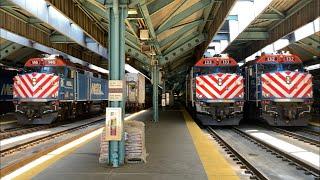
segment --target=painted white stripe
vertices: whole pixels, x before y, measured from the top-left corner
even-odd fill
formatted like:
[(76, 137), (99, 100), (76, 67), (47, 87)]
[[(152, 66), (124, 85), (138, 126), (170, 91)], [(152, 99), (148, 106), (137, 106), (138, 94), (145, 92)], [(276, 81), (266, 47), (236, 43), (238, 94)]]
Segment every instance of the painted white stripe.
[[(289, 94), (284, 90), (275, 82), (269, 78), (270, 77), (265, 76), (265, 80), (270, 82), (269, 83), (269, 84), (263, 87), (270, 86), (272, 86), (273, 87), (279, 91), (286, 97), (291, 97), (290, 94)], [(277, 94), (277, 93), (273, 91), (273, 92)], [(280, 95), (277, 96), (280, 97)]]
[[(295, 83), (299, 78), (300, 76), (301, 78), (302, 74), (299, 74), (298, 77), (295, 78), (294, 81), (293, 80), (290, 84), (286, 84), (288, 83), (282, 79), (275, 73), (271, 73), (269, 74), (273, 77), (280, 83), (284, 86), (285, 86), (287, 90), (291, 90)], [(292, 78), (292, 76), (289, 77)], [(284, 77), (286, 77), (285, 75)]]
[[(52, 95), (52, 93), (56, 88), (58, 86), (52, 86), (43, 96), (42, 98), (47, 98), (51, 93)], [(51, 85), (53, 81), (54, 82), (53, 80), (51, 83)], [(49, 98), (51, 98), (50, 96)]]
[(18, 85), (16, 85), (15, 88), (19, 96), (23, 98), (27, 98), (26, 97), (23, 93)]
[(226, 81), (226, 82), (223, 83), (222, 86), (218, 86), (220, 91), (226, 87), (227, 86), (229, 86), (230, 82), (235, 78), (238, 76), (235, 74), (228, 74), (230, 75)]
[(280, 98), (280, 95), (273, 91), (269, 86), (265, 84), (264, 86), (263, 84), (263, 86), (266, 90), (270, 92), (271, 95), (277, 98)]
[(51, 85), (53, 84), (51, 83), (59, 77), (57, 76), (53, 76), (55, 77), (51, 78), (51, 80), (50, 80), (37, 92), (34, 96), (34, 98), (42, 98), (38, 96), (44, 91)]
[(20, 77), (21, 76), (17, 76), (18, 81), (19, 81), (21, 86), (26, 93), (28, 97), (32, 97), (31, 92), (29, 92), (29, 91), (25, 85), (22, 81)]
[[(30, 88), (32, 92), (30, 93), (33, 93), (34, 89), (33, 91), (33, 87), (31, 83), (31, 81), (30, 83), (27, 77), (27, 75), (21, 75), (21, 79), (22, 78), (26, 81), (26, 85)], [(29, 77), (30, 77), (30, 76), (29, 75)], [(32, 78), (31, 79), (32, 81)]]
[(237, 77), (236, 78), (235, 83), (232, 83), (231, 86), (228, 87), (228, 90), (224, 91), (221, 96), (222, 98), (226, 98), (225, 97), (235, 86), (239, 86), (236, 82), (239, 80), (240, 76), (239, 76)]
[(299, 93), (297, 97), (300, 98), (308, 91), (313, 87), (311, 86), (313, 85), (309, 84), (303, 89), (303, 91)]
[(237, 89), (227, 98), (230, 99), (234, 98), (236, 94), (238, 94), (239, 91), (243, 89), (243, 86), (239, 85)]
[(302, 80), (298, 85), (297, 83), (297, 87), (293, 90), (292, 94), (291, 92), (292, 96), (291, 97), (295, 96), (294, 95), (295, 94), (300, 90), (305, 83), (306, 80), (307, 82), (309, 78), (307, 77), (309, 76), (305, 76), (303, 80), (302, 78)]
[(203, 84), (206, 88), (208, 90), (213, 94), (217, 97), (215, 98), (221, 98), (219, 93), (218, 93), (213, 89), (212, 89), (210, 85), (209, 85), (205, 82), (203, 80)]
[(211, 99), (214, 98), (210, 95), (203, 89), (199, 86), (197, 86), (197, 89), (207, 98)]
[(33, 91), (36, 91), (34, 90), (38, 89), (38, 87), (42, 86), (45, 81), (52, 76), (46, 74), (38, 83), (38, 78), (37, 80), (37, 84), (33, 87)]

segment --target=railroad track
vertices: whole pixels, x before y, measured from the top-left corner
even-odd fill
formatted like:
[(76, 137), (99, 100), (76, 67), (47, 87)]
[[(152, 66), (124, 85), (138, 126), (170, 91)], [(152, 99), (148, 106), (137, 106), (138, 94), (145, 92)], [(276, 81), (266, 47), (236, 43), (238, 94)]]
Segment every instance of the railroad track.
[(104, 122), (104, 119), (98, 119), (96, 120), (84, 123), (74, 127), (69, 128), (59, 131), (52, 133), (51, 133), (48, 135), (33, 139), (29, 141), (20, 143), (16, 145), (8, 147), (9, 148), (3, 147), (0, 150), (0, 157), (4, 157), (16, 152), (32, 147), (39, 144), (53, 139), (81, 129), (86, 128), (93, 125)]
[(241, 169), (246, 169), (245, 172), (247, 174), (251, 174), (250, 179), (256, 179), (265, 180), (269, 179), (256, 168), (255, 169), (255, 165), (246, 160), (246, 158), (241, 155), (221, 137), (220, 137), (218, 133), (214, 132), (216, 131), (210, 127), (207, 127), (207, 130), (210, 134), (218, 143), (227, 153), (232, 159), (233, 157), (233, 161), (236, 161), (237, 164), (240, 165)]
[(316, 136), (320, 137), (318, 136), (320, 136), (320, 132), (318, 131), (313, 130), (308, 128), (299, 128), (301, 129), (297, 129), (305, 133), (310, 134)]
[(86, 115), (82, 117), (79, 117), (81, 118), (76, 120), (74, 119), (70, 119), (63, 121), (53, 122), (52, 124), (42, 125), (19, 125), (16, 127), (5, 129), (4, 131), (0, 132), (0, 140), (1, 140), (17, 136), (21, 135), (38, 131), (56, 127), (71, 123), (77, 122), (86, 119), (91, 118), (96, 116), (100, 116), (101, 114), (92, 115), (90, 114), (91, 115)]
[(311, 174), (317, 179), (319, 179), (320, 178), (319, 173), (320, 175), (320, 170), (317, 168), (299, 159), (294, 157), (287, 153), (282, 151), (263, 141), (248, 134), (237, 128), (234, 127), (231, 129), (240, 135), (250, 140), (254, 143), (259, 145), (260, 146), (267, 149), (267, 151), (268, 151), (273, 154), (278, 158), (280, 158), (284, 159), (288, 161), (290, 165), (295, 165), (296, 167), (296, 169), (305, 171), (305, 174)]
[(0, 133), (0, 140), (1, 140), (17, 136), (29, 133), (46, 129), (53, 127), (55, 126), (53, 125), (41, 125), (39, 126), (18, 126), (13, 128), (7, 129)]
[(318, 138), (313, 138), (305, 136), (296, 132), (293, 132), (285, 129), (273, 127), (268, 128), (271, 129), (273, 131), (284, 135), (298, 140), (303, 142), (308, 143), (312, 145), (316, 145), (314, 146), (320, 147), (320, 143), (319, 139), (320, 140), (319, 136), (315, 136)]

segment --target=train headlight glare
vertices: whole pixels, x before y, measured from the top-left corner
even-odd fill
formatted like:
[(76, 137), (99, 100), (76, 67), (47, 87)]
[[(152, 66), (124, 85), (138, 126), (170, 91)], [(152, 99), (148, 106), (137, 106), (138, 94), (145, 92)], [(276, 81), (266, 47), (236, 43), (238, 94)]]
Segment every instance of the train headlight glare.
[(221, 86), (222, 84), (222, 79), (220, 77), (218, 80), (218, 85)]

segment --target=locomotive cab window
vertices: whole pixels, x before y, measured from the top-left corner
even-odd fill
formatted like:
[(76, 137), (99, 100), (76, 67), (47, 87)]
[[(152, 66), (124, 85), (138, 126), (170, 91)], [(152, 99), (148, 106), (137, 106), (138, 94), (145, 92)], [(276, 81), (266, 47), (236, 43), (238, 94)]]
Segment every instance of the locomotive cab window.
[(26, 70), (27, 72), (31, 72), (46, 73), (52, 73), (57, 75), (63, 73), (64, 68), (63, 67), (49, 66), (36, 66), (32, 67), (27, 67)]
[(218, 66), (214, 67), (195, 67), (194, 70), (194, 74), (196, 75), (200, 75), (216, 73), (239, 73), (237, 67), (238, 66)]
[(274, 63), (270, 64), (259, 64), (258, 69), (259, 72), (264, 73), (269, 72), (273, 72), (278, 70), (278, 64), (273, 64)]
[(283, 70), (294, 71), (304, 72), (303, 65), (299, 63), (300, 64), (285, 63), (283, 65), (282, 63), (282, 68)]

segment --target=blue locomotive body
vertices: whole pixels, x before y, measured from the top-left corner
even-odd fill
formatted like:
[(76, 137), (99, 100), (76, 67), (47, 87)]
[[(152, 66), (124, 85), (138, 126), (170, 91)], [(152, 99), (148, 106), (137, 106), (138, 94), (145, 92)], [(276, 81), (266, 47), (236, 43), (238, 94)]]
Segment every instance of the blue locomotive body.
[(84, 69), (73, 64), (57, 56), (44, 58), (34, 58), (27, 61), (25, 65), (26, 68), (29, 72), (19, 75), (15, 77), (13, 90), (16, 113), (18, 122), (22, 124), (49, 124), (57, 120), (64, 120), (69, 118), (73, 118), (90, 113), (104, 111), (107, 104), (108, 85), (107, 76), (89, 69)]
[(10, 112), (12, 112), (14, 108), (12, 101), (13, 95), (13, 89), (12, 91), (13, 85), (13, 78), (17, 73), (18, 71), (15, 69), (9, 68), (4, 66), (0, 66), (0, 107), (0, 114), (4, 114)]

